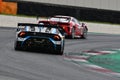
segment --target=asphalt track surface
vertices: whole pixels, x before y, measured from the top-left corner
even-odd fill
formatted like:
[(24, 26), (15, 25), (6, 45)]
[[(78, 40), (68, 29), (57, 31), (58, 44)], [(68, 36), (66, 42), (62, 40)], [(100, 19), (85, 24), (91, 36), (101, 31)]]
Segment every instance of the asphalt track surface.
[[(95, 71), (85, 68), (84, 65), (76, 65), (71, 62), (64, 60), (63, 56), (59, 55), (55, 55), (46, 53), (37, 52), (19, 51), (15, 51), (13, 47), (14, 46), (15, 34), (15, 29), (4, 28), (0, 28), (0, 80), (120, 80), (120, 77), (117, 77), (113, 75)], [(88, 39), (84, 40), (80, 39), (76, 39), (72, 40), (68, 39), (65, 40), (65, 49), (64, 54), (66, 54), (70, 52), (76, 53), (77, 52), (81, 52), (81, 51), (94, 49), (97, 50), (111, 48), (119, 48), (120, 46), (120, 35), (99, 34), (94, 34), (90, 33), (88, 35)]]

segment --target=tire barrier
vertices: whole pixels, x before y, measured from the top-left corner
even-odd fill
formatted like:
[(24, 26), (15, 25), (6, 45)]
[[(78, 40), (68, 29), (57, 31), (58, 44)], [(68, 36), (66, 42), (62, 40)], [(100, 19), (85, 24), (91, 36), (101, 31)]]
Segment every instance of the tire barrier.
[(15, 2), (2, 2), (2, 0), (1, 0), (0, 5), (0, 13), (3, 14), (9, 14), (16, 15), (17, 13), (17, 3)]
[(67, 7), (54, 5), (49, 4), (45, 4), (32, 2), (18, 2), (18, 14), (30, 15), (34, 16), (33, 15), (37, 16), (35, 15), (43, 16), (47, 16), (45, 17), (56, 15), (58, 14), (63, 15), (71, 15), (69, 14), (74, 15), (75, 15), (74, 11), (75, 13), (75, 9)]
[(26, 15), (30, 15), (34, 16), (32, 15), (37, 16), (35, 15), (50, 17), (48, 16), (59, 15), (66, 15), (75, 17), (80, 20), (92, 21), (103, 22), (118, 23), (120, 23), (120, 11), (103, 10), (101, 9), (86, 8), (78, 7), (68, 6), (58, 5), (52, 4), (48, 4), (33, 2), (25, 2), (21, 1), (21, 3), (19, 0), (18, 5), (18, 14)]

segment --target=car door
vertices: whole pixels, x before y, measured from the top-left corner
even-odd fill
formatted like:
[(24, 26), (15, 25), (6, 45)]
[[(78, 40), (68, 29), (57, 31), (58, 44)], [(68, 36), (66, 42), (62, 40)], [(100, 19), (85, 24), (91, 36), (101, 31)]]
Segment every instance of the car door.
[(75, 33), (78, 37), (81, 33), (81, 27), (80, 22), (76, 19), (74, 17), (75, 25)]

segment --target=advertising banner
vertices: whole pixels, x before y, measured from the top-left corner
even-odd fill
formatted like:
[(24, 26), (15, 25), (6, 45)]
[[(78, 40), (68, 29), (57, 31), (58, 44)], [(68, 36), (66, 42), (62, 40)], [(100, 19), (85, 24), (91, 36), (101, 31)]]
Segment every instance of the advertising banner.
[(0, 13), (1, 11), (2, 0), (0, 0)]
[(2, 2), (2, 0), (0, 0), (0, 13), (3, 14), (9, 14), (16, 15), (17, 13), (17, 3), (13, 2)]

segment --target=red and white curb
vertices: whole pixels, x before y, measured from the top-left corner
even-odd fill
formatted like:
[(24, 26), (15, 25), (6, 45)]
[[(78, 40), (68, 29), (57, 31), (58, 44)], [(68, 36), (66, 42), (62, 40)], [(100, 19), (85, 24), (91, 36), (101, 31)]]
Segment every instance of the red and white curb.
[[(109, 54), (113, 54), (116, 52), (113, 50), (109, 51), (83, 51), (83, 53), (87, 55), (83, 56), (85, 55), (73, 55), (74, 53), (71, 55), (63, 55), (64, 59), (67, 60), (75, 62), (79, 62), (85, 65), (86, 67), (92, 69), (90, 70), (94, 70), (97, 71), (111, 74), (116, 75), (120, 77), (120, 73), (117, 73), (105, 68), (98, 66), (88, 62), (87, 59), (88, 59), (90, 55), (100, 55)], [(120, 50), (120, 49), (116, 49), (116, 50)]]
[(114, 51), (84, 51), (83, 50), (84, 54), (95, 55), (99, 55), (110, 54), (117, 53)]
[(75, 61), (86, 62), (84, 63), (89, 62), (87, 61), (88, 57), (89, 56), (79, 56), (75, 55), (74, 57), (73, 55), (71, 56), (65, 55), (63, 56), (65, 60), (70, 60)]

